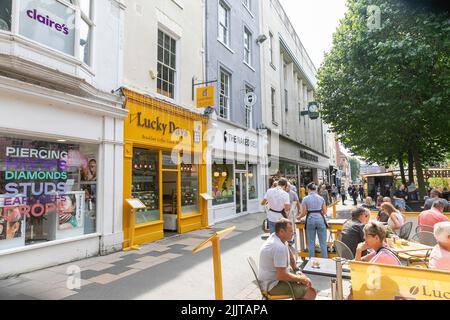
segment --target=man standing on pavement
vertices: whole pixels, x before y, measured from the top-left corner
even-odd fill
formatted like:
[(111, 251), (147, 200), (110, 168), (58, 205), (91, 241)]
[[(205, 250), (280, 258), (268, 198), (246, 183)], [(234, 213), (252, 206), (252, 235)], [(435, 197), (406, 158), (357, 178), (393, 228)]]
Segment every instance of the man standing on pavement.
[(258, 277), (261, 283), (262, 290), (266, 291), (272, 295), (291, 295), (291, 289), (289, 283), (294, 291), (295, 299), (311, 300), (315, 300), (317, 294), (316, 290), (312, 288), (311, 280), (303, 274), (296, 274), (289, 272), (290, 256), (287, 242), (292, 239), (294, 230), (292, 222), (286, 219), (280, 219), (275, 226), (275, 231), (264, 244), (260, 251), (259, 268), (259, 273)]
[(291, 207), (295, 201), (296, 203), (296, 207), (295, 216), (298, 217), (301, 213), (301, 206), (299, 198), (297, 194), (293, 189), (293, 187), (289, 182), (287, 192), (289, 193), (290, 203)]
[(287, 215), (290, 211), (290, 200), (288, 191), (288, 184), (287, 179), (283, 178), (278, 181), (278, 187), (274, 188), (268, 190), (261, 203), (264, 207), (267, 203), (269, 206), (268, 219), (269, 225), (269, 229), (271, 234), (275, 232), (275, 226), (276, 222), (282, 218), (287, 218)]

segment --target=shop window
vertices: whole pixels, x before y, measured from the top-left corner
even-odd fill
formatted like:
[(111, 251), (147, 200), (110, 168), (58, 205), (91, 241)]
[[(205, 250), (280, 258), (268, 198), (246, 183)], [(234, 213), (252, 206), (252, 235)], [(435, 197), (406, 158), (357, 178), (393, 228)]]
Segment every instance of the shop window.
[(193, 163), (195, 161), (183, 161), (180, 166), (181, 174), (181, 204), (182, 214), (184, 215), (188, 214), (199, 213), (199, 166)]
[(77, 144), (68, 144), (3, 137), (0, 141), (0, 207), (0, 249), (5, 249), (79, 236), (96, 232), (97, 176), (97, 163), (98, 147), (93, 145)]
[(250, 201), (258, 198), (257, 181), (257, 165), (253, 164), (249, 164), (248, 167), (248, 175), (247, 173), (248, 179), (248, 183), (249, 197)]
[(139, 199), (146, 205), (146, 209), (137, 210), (136, 217), (136, 223), (137, 225), (160, 220), (159, 182), (159, 152), (135, 148), (133, 151), (132, 187), (132, 197)]
[(213, 205), (219, 205), (226, 204), (234, 202), (234, 175), (233, 164), (219, 164), (214, 162), (212, 169), (212, 187)]
[(10, 31), (11, 29), (11, 20), (12, 14), (11, 16), (12, 4), (12, 0), (1, 0), (0, 3), (0, 30), (6, 31)]
[(162, 157), (162, 163), (163, 169), (168, 169), (177, 170), (178, 168), (178, 153), (176, 152), (163, 152)]

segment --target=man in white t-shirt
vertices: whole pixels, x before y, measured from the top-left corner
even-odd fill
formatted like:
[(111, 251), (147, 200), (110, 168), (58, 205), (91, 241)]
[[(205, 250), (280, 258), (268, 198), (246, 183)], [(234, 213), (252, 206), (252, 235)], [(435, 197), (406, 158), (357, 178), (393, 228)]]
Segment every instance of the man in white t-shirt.
[(288, 191), (288, 181), (283, 178), (278, 181), (278, 187), (274, 188), (268, 190), (261, 203), (264, 207), (267, 203), (269, 206), (269, 211), (267, 216), (269, 224), (269, 229), (271, 234), (275, 232), (275, 223), (282, 218), (287, 217), (287, 214), (290, 210), (290, 199)]
[(295, 295), (295, 299), (314, 300), (317, 294), (316, 290), (312, 288), (311, 280), (303, 274), (296, 274), (289, 272), (288, 268), (290, 263), (289, 251), (287, 243), (293, 236), (293, 226), (292, 222), (286, 219), (281, 219), (276, 224), (276, 230), (265, 243), (261, 249), (259, 263), (259, 274), (258, 276), (262, 290), (266, 291), (272, 295), (291, 295), (290, 283)]

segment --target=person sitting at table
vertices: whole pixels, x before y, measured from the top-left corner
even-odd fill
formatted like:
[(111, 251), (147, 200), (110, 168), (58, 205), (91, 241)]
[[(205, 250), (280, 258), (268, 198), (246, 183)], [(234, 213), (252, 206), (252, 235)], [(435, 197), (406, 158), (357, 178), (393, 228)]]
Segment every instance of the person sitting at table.
[(450, 271), (450, 222), (438, 222), (434, 227), (434, 235), (438, 243), (433, 249), (430, 256), (429, 268), (439, 270)]
[(388, 223), (388, 225), (391, 229), (393, 231), (398, 234), (398, 233), (405, 222), (405, 217), (398, 211), (395, 208), (391, 203), (386, 203), (381, 204), (381, 210), (386, 214), (389, 216)]
[[(365, 241), (359, 244), (356, 250), (355, 261), (360, 261), (372, 263), (381, 264), (396, 265), (401, 266), (401, 263), (397, 256), (385, 246), (386, 232), (385, 226), (378, 222), (371, 221), (364, 228), (364, 233)], [(366, 256), (362, 256), (363, 252), (368, 250), (371, 249)]]
[(389, 215), (384, 212), (381, 208), (381, 205), (384, 203), (391, 203), (392, 205), (392, 201), (391, 198), (387, 197), (383, 197), (385, 198), (382, 198), (382, 201), (379, 207), (379, 209), (377, 217), (377, 221), (382, 223), (386, 223), (387, 224), (389, 219)]
[(362, 207), (370, 210), (376, 210), (376, 206), (373, 203), (373, 199), (370, 197), (366, 197), (363, 204), (362, 203)]
[(426, 226), (432, 228), (436, 224), (440, 222), (446, 222), (450, 220), (443, 214), (445, 208), (446, 202), (445, 204), (444, 199), (438, 199), (433, 202), (433, 207), (429, 210), (424, 211), (418, 216), (418, 220), (419, 226)]
[(287, 243), (292, 239), (294, 230), (292, 222), (287, 219), (281, 218), (275, 225), (275, 231), (266, 241), (260, 251), (259, 268), (259, 273), (258, 277), (260, 281), (261, 288), (272, 295), (290, 295), (291, 291), (287, 282), (291, 283), (296, 299), (311, 300), (315, 300), (317, 294), (316, 290), (312, 288), (312, 283), (309, 278), (302, 274), (295, 274), (288, 271), (290, 260), (290, 255)]
[(364, 241), (364, 229), (365, 225), (369, 222), (370, 218), (370, 212), (368, 209), (360, 207), (361, 208), (356, 208), (352, 210), (352, 220), (346, 223), (343, 228), (341, 241), (347, 245), (352, 252), (355, 257), (358, 244)]

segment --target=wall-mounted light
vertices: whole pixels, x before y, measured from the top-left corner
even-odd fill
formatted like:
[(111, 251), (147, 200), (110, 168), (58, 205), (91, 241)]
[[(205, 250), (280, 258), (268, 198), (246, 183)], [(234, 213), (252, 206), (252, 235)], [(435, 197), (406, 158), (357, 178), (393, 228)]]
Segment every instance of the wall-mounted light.
[(265, 34), (261, 34), (263, 35), (258, 36), (256, 40), (256, 42), (261, 44), (262, 43), (266, 41), (267, 40), (267, 36)]
[(227, 177), (227, 172), (222, 172), (222, 177)]
[(218, 172), (214, 172), (214, 177), (216, 177), (216, 178), (220, 176), (220, 173)]

